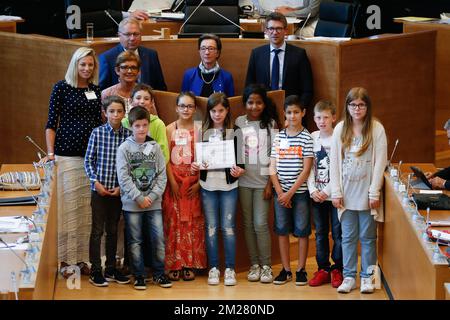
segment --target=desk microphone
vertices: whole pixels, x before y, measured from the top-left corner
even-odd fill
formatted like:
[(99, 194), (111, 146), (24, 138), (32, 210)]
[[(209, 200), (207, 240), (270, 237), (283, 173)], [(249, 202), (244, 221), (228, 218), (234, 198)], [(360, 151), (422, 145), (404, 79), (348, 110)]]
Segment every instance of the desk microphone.
[(206, 0), (201, 0), (199, 4), (197, 6), (185, 21), (184, 21), (179, 30), (178, 33), (181, 33), (181, 31), (186, 23), (188, 22), (193, 15), (200, 7), (205, 1)]
[(399, 142), (399, 139), (397, 139), (395, 143), (394, 148), (392, 152), (386, 168), (387, 169), (391, 166), (391, 162), (393, 158), (395, 152)]
[(30, 142), (38, 149), (46, 156), (48, 154), (36, 143), (35, 143), (33, 139), (29, 136), (25, 136), (26, 139)]
[(104, 10), (105, 14), (118, 26), (119, 26), (119, 24), (110, 14), (107, 10)]
[(309, 12), (306, 19), (305, 20), (305, 21), (300, 30), (299, 34), (299, 38), (302, 40), (304, 40), (304, 37), (302, 35), (303, 28), (304, 28), (308, 21), (311, 15), (311, 12)]
[(208, 7), (208, 10), (216, 14), (217, 15), (218, 15), (227, 21), (241, 29), (243, 31), (247, 31), (239, 25), (234, 22), (220, 13), (218, 12), (214, 9), (210, 7)]

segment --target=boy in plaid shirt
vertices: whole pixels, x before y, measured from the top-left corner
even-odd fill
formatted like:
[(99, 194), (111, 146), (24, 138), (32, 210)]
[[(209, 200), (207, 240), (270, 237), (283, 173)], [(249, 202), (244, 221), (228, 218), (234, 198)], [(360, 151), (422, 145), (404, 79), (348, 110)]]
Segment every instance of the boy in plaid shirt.
[[(125, 115), (125, 101), (119, 96), (110, 96), (102, 101), (104, 114), (107, 119), (107, 123), (93, 130), (90, 137), (85, 157), (85, 170), (91, 182), (91, 194), (92, 224), (89, 247), (89, 255), (92, 266), (89, 282), (98, 287), (108, 286), (108, 281), (114, 281), (120, 284), (125, 284), (131, 281), (115, 268), (117, 241), (117, 228), (122, 206), (116, 170), (116, 155), (119, 145), (132, 133), (120, 124)], [(100, 246), (104, 229), (106, 233), (105, 249), (106, 253), (105, 274), (102, 274)]]

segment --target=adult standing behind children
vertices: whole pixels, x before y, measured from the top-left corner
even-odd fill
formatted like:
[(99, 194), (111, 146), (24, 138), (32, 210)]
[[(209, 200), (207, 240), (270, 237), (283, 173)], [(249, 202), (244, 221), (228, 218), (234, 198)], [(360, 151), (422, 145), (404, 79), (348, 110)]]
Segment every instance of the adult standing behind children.
[[(333, 124), (336, 120), (336, 107), (329, 101), (321, 100), (314, 106), (314, 120), (319, 130), (312, 132), (314, 157), (313, 167), (308, 179), (308, 188), (310, 195), (313, 200), (312, 205), (313, 219), (316, 232), (316, 259), (318, 266), (318, 270), (309, 282), (309, 286), (319, 286), (326, 283), (331, 283), (334, 288), (338, 288), (342, 282), (342, 237), (341, 226), (337, 214), (337, 210), (332, 204), (331, 200), (330, 171), (330, 153), (333, 130)], [(330, 220), (333, 241), (333, 245), (331, 257), (334, 262), (332, 267), (329, 260), (330, 254), (329, 236), (330, 226)]]
[(277, 12), (273, 12), (266, 17), (266, 33), (269, 38), (270, 44), (265, 45), (253, 49), (250, 56), (246, 78), (245, 85), (256, 83), (263, 84), (272, 90), (284, 89), (286, 96), (297, 95), (300, 97), (300, 102), (304, 107), (308, 107), (311, 102), (313, 94), (313, 81), (311, 68), (309, 60), (305, 50), (301, 48), (286, 43), (285, 38), (287, 34), (287, 21), (284, 15)]
[(82, 274), (89, 275), (90, 271), (85, 263), (89, 258), (88, 252), (91, 223), (90, 194), (89, 182), (84, 170), (84, 159), (90, 135), (93, 129), (102, 123), (101, 112), (100, 89), (96, 84), (98, 76), (98, 63), (93, 48), (80, 47), (72, 55), (64, 80), (58, 81), (54, 86), (50, 98), (48, 118), (45, 132), (46, 136), (47, 156), (41, 161), (56, 160), (57, 165), (58, 219), (58, 259), (63, 275), (68, 276), (66, 266), (77, 264), (81, 269)]
[(371, 277), (372, 273), (371, 268), (377, 266), (376, 242), (377, 238), (377, 221), (384, 221), (383, 206), (380, 199), (384, 172), (387, 161), (387, 140), (383, 125), (372, 117), (372, 104), (366, 88), (356, 87), (350, 90), (346, 98), (342, 121), (337, 124), (333, 134), (330, 161), (331, 195), (333, 204), (337, 209), (342, 228), (343, 271), (344, 281), (336, 290), (341, 293), (347, 293), (356, 288), (356, 280), (358, 256), (358, 239), (361, 244), (361, 269), (360, 274), (361, 282), (360, 289), (361, 293), (372, 293), (374, 289)]
[(132, 52), (128, 51), (124, 51), (118, 55), (115, 65), (115, 72), (119, 77), (119, 83), (107, 88), (102, 91), (102, 100), (109, 96), (116, 95), (121, 97), (125, 101), (126, 105), (125, 114), (127, 114), (131, 108), (131, 95), (134, 88), (138, 79), (140, 71), (140, 61), (138, 57)]
[[(93, 130), (90, 137), (85, 157), (85, 171), (91, 183), (92, 226), (89, 244), (89, 256), (91, 264), (91, 273), (89, 281), (95, 286), (107, 286), (109, 281), (114, 281), (120, 284), (125, 284), (131, 281), (116, 269), (117, 228), (122, 208), (116, 170), (116, 156), (119, 145), (130, 135), (130, 131), (121, 126), (121, 121), (125, 115), (125, 102), (120, 96), (109, 96), (103, 100), (103, 110), (107, 123)], [(106, 232), (105, 250), (106, 254), (105, 273), (102, 272), (100, 248), (102, 236), (104, 231)]]
[(141, 25), (138, 20), (131, 18), (126, 18), (119, 23), (118, 33), (120, 44), (104, 52), (99, 56), (100, 66), (100, 86), (102, 90), (118, 83), (118, 77), (115, 71), (115, 67), (117, 56), (124, 51), (130, 51), (136, 54), (139, 58), (141, 62), (140, 75), (139, 82), (149, 84), (153, 89), (160, 90), (167, 90), (157, 52), (154, 50), (141, 46)]
[(129, 120), (133, 133), (119, 148), (117, 154), (117, 172), (120, 189), (124, 215), (126, 222), (125, 226), (128, 239), (128, 248), (130, 255), (130, 261), (135, 280), (134, 289), (141, 290), (146, 290), (145, 277), (143, 244), (145, 240), (144, 231), (148, 234), (151, 242), (147, 247), (151, 248), (153, 275), (153, 282), (164, 288), (172, 287), (171, 283), (164, 273), (165, 246), (164, 242), (163, 221), (161, 206), (162, 197), (166, 186), (166, 162), (159, 146), (155, 141), (148, 137), (149, 115), (148, 111), (142, 107), (134, 107), (129, 114)]
[(199, 130), (194, 125), (194, 115), (196, 111), (196, 102), (194, 92), (183, 92), (177, 97), (176, 106), (177, 120), (167, 126), (167, 136), (169, 136), (171, 157), (167, 169), (168, 183), (163, 199), (164, 224), (166, 241), (166, 270), (169, 270), (169, 279), (176, 281), (181, 278), (186, 281), (193, 280), (195, 276), (195, 269), (206, 269), (205, 228), (204, 216), (201, 209), (199, 176), (198, 172), (191, 172), (191, 164), (194, 160), (195, 150), (195, 142), (199, 140)]
[(231, 74), (220, 67), (218, 61), (221, 54), (222, 44), (220, 38), (213, 34), (204, 34), (198, 38), (198, 46), (201, 62), (197, 67), (191, 68), (185, 71), (182, 84), (182, 91), (193, 91), (197, 96), (208, 97), (215, 92), (223, 92), (229, 97), (234, 96), (235, 93), (234, 88), (233, 78)]

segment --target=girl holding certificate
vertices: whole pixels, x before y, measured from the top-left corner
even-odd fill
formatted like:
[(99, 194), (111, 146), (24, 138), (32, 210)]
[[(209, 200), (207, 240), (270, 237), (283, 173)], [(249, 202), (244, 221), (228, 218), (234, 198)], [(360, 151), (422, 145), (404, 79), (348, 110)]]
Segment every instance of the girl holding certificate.
[[(223, 239), (225, 256), (225, 267), (224, 284), (228, 286), (236, 285), (235, 264), (235, 252), (236, 238), (235, 229), (236, 207), (238, 195), (238, 179), (245, 171), (242, 165), (238, 166), (235, 165), (230, 168), (211, 170), (204, 170), (200, 171), (200, 189), (202, 204), (206, 222), (206, 245), (208, 257), (209, 273), (208, 284), (213, 285), (219, 284), (220, 278), (218, 248), (218, 232), (220, 227)], [(215, 142), (232, 139), (234, 135), (232, 133), (232, 125), (229, 102), (225, 94), (221, 93), (213, 93), (208, 99), (206, 112), (203, 125), (203, 141)], [(194, 162), (191, 167), (194, 172), (200, 170), (200, 165)]]

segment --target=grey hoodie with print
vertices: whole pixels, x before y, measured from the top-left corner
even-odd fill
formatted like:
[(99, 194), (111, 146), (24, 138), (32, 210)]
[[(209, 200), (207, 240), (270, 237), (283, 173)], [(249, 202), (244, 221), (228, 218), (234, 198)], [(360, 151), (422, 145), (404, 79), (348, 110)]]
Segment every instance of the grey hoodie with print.
[[(156, 210), (161, 209), (161, 202), (163, 193), (165, 189), (167, 180), (165, 159), (158, 143), (149, 138), (143, 143), (137, 143), (133, 136), (129, 136), (118, 148), (116, 166), (121, 195), (121, 199), (124, 211), (137, 212)], [(138, 204), (143, 202), (146, 196), (150, 197), (152, 204), (150, 208), (140, 208)]]

